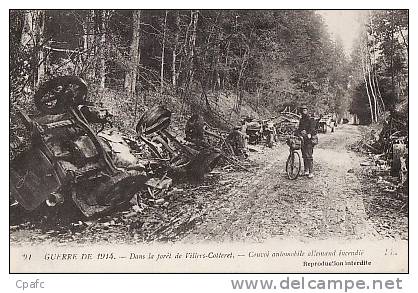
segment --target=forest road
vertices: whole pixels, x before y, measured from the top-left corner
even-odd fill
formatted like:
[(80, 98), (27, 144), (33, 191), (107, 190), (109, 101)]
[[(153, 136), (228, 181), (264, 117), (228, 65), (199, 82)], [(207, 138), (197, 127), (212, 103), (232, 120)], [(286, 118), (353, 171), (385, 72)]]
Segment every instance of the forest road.
[(314, 150), (314, 170), (315, 176), (312, 180), (302, 176), (293, 181), (286, 177), (285, 165), (288, 154), (288, 146), (279, 143), (272, 148), (251, 145), (259, 151), (250, 153), (250, 159), (256, 162), (259, 167), (253, 173), (243, 172), (225, 175), (218, 183), (227, 188), (220, 188), (221, 192), (208, 193), (201, 203), (205, 214), (203, 222), (187, 233), (183, 239), (184, 242), (217, 241), (250, 241), (259, 242), (274, 238), (282, 239), (373, 239), (379, 236), (367, 218), (363, 201), (360, 182), (356, 175), (356, 168), (360, 168), (360, 156), (349, 150), (348, 146), (359, 139), (360, 133), (356, 126), (348, 125), (340, 125), (334, 133), (319, 134), (319, 143)]
[[(67, 243), (71, 242), (86, 243), (137, 243), (153, 241), (176, 241), (188, 243), (241, 241), (252, 242), (261, 242), (272, 239), (318, 239), (374, 239), (380, 237), (366, 213), (363, 199), (367, 196), (362, 194), (363, 184), (359, 177), (362, 158), (356, 153), (349, 150), (348, 146), (360, 139), (359, 127), (348, 125), (340, 125), (334, 133), (319, 134), (319, 143), (314, 150), (314, 178), (300, 177), (295, 180), (288, 180), (285, 170), (285, 165), (289, 151), (287, 145), (278, 142), (272, 149), (262, 145), (251, 146), (252, 150), (249, 159), (252, 163), (251, 172), (231, 170), (231, 166), (221, 166), (213, 170), (202, 183), (193, 186), (187, 183), (176, 185), (167, 207), (147, 205), (144, 210), (138, 213), (132, 210), (119, 212), (90, 222), (80, 218), (66, 220), (66, 215), (62, 214), (63, 223), (38, 215), (15, 215), (10, 233), (11, 243), (37, 243), (54, 242)], [(366, 181), (367, 186), (374, 188), (373, 182)]]

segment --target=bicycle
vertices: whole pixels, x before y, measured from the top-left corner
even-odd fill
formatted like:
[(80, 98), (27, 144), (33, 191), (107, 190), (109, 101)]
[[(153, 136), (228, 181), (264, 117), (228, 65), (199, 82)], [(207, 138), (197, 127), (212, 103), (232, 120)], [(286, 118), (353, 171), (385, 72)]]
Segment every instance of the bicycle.
[(290, 136), (287, 140), (286, 142), (289, 146), (289, 154), (288, 158), (286, 162), (286, 172), (289, 179), (293, 180), (297, 179), (300, 173), (301, 167), (301, 162), (300, 155), (298, 151), (299, 150), (300, 150), (303, 143), (303, 137), (297, 136)]

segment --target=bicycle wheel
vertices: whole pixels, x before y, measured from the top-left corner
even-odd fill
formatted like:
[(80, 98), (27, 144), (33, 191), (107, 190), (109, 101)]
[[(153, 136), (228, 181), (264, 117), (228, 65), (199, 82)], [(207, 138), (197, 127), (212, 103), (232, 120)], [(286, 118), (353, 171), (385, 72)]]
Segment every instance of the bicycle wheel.
[(286, 172), (288, 176), (288, 178), (292, 180), (296, 179), (299, 175), (301, 167), (301, 162), (299, 153), (295, 151), (291, 151), (291, 153), (290, 153), (286, 163)]

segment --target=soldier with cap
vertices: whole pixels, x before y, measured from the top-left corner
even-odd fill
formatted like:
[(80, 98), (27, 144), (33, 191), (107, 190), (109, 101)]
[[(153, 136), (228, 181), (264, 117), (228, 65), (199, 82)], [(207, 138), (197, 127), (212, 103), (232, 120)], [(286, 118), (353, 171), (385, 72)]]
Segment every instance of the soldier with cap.
[(296, 135), (304, 137), (303, 138), (302, 151), (302, 155), (304, 163), (304, 175), (310, 178), (314, 178), (313, 171), (313, 148), (317, 143), (317, 137), (315, 124), (314, 120), (310, 117), (308, 113), (308, 109), (306, 105), (300, 106), (301, 113), (301, 117), (298, 128), (296, 131)]

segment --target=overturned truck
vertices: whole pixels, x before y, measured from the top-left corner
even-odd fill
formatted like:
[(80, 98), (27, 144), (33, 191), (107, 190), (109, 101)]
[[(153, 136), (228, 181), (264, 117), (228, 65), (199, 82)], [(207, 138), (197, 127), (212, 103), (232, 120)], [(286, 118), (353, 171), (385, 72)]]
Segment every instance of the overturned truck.
[[(128, 139), (115, 130), (105, 130), (105, 124), (111, 125), (110, 114), (106, 109), (100, 109), (87, 102), (87, 85), (81, 78), (73, 76), (65, 76), (52, 79), (41, 85), (34, 96), (35, 104), (41, 114), (30, 116), (19, 110), (19, 115), (30, 134), (30, 147), (14, 158), (10, 164), (10, 192), (13, 199), (27, 211), (33, 211), (45, 206), (54, 207), (70, 202), (78, 208), (86, 217), (99, 216), (110, 212), (128, 203), (134, 195), (149, 196), (150, 188), (167, 188), (168, 176), (183, 173), (193, 174), (193, 169), (199, 166), (199, 172), (206, 172), (215, 166), (219, 155), (210, 151), (198, 150), (184, 146), (167, 131), (171, 115), (170, 111), (160, 106), (155, 107), (144, 113), (136, 128), (138, 134), (135, 139)], [(98, 131), (93, 128), (93, 124), (102, 125)], [(175, 151), (170, 146), (173, 142), (178, 144)]]

